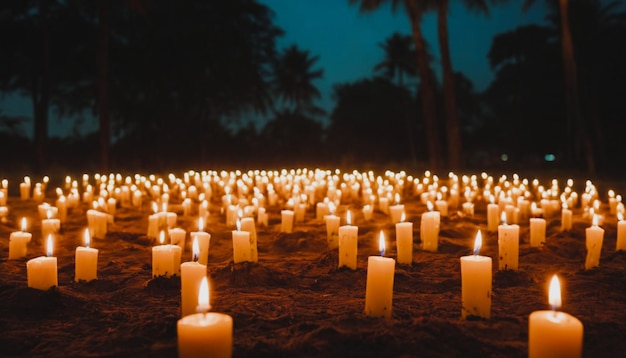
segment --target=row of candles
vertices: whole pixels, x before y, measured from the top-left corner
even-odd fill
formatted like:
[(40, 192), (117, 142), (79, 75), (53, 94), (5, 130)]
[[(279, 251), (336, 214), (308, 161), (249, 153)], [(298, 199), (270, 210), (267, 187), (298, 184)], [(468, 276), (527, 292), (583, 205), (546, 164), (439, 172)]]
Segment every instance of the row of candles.
[[(158, 245), (153, 248), (153, 276), (181, 274), (183, 316), (193, 311), (196, 301), (191, 299), (199, 289), (199, 277), (206, 275), (206, 265), (210, 235), (203, 231), (202, 221), (208, 214), (208, 203), (203, 199), (197, 207), (200, 214), (204, 206), (205, 211), (199, 220), (199, 231), (190, 234), (194, 239), (194, 249), (201, 241), (206, 250), (194, 250), (194, 261), (180, 264), (180, 259), (186, 234), (183, 229), (171, 228), (176, 222), (176, 214), (167, 212), (165, 204), (161, 212), (157, 211), (149, 217), (148, 236), (160, 236), (160, 243), (164, 243), (164, 231), (155, 234), (155, 228), (169, 227), (168, 233), (172, 243), (168, 245)], [(462, 316), (490, 317), (491, 267), (491, 258), (485, 258), (476, 254), (461, 258), (462, 286)], [(381, 255), (368, 258), (365, 311), (368, 315), (390, 317), (392, 312), (393, 278), (395, 267), (395, 260), (384, 256), (384, 238), (381, 231), (380, 241)], [(317, 204), (316, 216), (325, 218), (327, 229), (327, 239), (330, 248), (339, 248), (339, 260), (338, 265), (356, 269), (356, 250), (358, 239), (358, 227), (351, 225), (350, 214), (348, 210), (345, 226), (339, 226), (339, 218), (334, 215), (334, 201), (326, 200)], [(511, 217), (512, 221), (516, 221), (523, 210), (518, 207), (511, 208), (511, 204), (506, 200), (499, 200), (498, 204), (491, 203), (487, 206), (488, 228), (490, 230), (494, 204), (501, 215), (502, 224), (497, 227), (500, 256), (500, 269), (517, 269), (517, 263), (519, 239), (519, 226), (516, 224), (506, 225), (506, 218)], [(242, 218), (242, 205), (232, 205), (229, 190), (225, 190), (223, 200), (227, 224), (231, 225), (234, 216), (238, 230), (233, 232), (233, 257), (235, 262), (251, 261), (256, 263), (256, 237), (253, 218), (248, 217)], [(413, 255), (412, 222), (404, 222), (404, 207), (399, 202), (396, 191), (396, 205), (388, 205), (388, 200), (379, 199), (379, 210), (390, 215), (391, 221), (396, 223), (397, 258), (399, 263), (411, 263)], [(430, 191), (422, 191), (421, 199), (430, 205), (429, 211), (423, 214), (420, 230), (424, 250), (437, 251), (440, 216), (448, 216), (448, 202), (441, 195), (442, 190), (436, 196), (436, 211), (433, 211), (430, 199), (434, 197)], [(286, 232), (292, 232), (294, 221), (302, 220), (300, 213), (306, 198), (301, 197), (294, 203), (288, 203), (289, 208), (297, 210), (282, 210), (280, 230)], [(531, 218), (531, 246), (545, 241), (545, 218)], [(106, 234), (106, 224), (113, 216), (106, 213), (104, 223), (95, 224), (95, 220), (89, 220), (90, 214), (88, 211), (88, 222), (91, 232), (98, 232)], [(169, 194), (153, 186), (144, 185), (149, 195), (163, 197)], [(597, 214), (593, 213), (594, 225), (587, 230), (587, 236), (598, 237)], [(267, 218), (259, 214), (267, 215), (263, 207), (256, 207), (258, 222), (267, 225)], [(463, 214), (473, 215), (473, 204), (469, 201), (463, 204)], [(115, 199), (110, 196), (106, 202), (107, 211), (115, 210)], [(364, 218), (368, 218), (372, 206), (366, 204), (363, 208)], [(193, 285), (186, 284), (184, 278), (194, 276)], [(205, 195), (211, 186), (203, 185)], [(241, 227), (245, 221), (249, 225), (245, 230)], [(502, 192), (496, 185), (495, 192), (499, 192), (502, 199)], [(232, 207), (239, 208), (235, 217)], [(104, 225), (104, 229), (98, 230), (93, 227)], [(77, 281), (79, 261), (77, 248)], [(271, 192), (268, 187), (267, 196), (272, 198)], [(466, 198), (473, 196), (466, 190)], [(189, 213), (189, 207), (184, 207), (185, 213)], [(618, 230), (618, 246), (620, 241), (620, 230)], [(97, 249), (94, 259), (97, 267)], [(247, 210), (247, 214), (254, 213), (255, 210)], [(44, 220), (51, 220), (50, 213)], [(201, 258), (206, 258), (204, 263), (199, 262)], [(574, 204), (570, 195), (570, 206)], [(415, 184), (416, 190), (422, 184)], [(259, 198), (255, 190), (255, 200)], [(502, 202), (506, 203), (501, 211)], [(568, 212), (563, 209), (563, 216)], [(133, 193), (132, 198), (139, 197)], [(98, 201), (106, 199), (101, 196)], [(23, 189), (20, 195), (25, 196)], [(189, 275), (185, 272), (196, 272)], [(188, 202), (186, 197), (182, 203)], [(571, 226), (571, 210), (569, 220)], [(474, 297), (479, 301), (471, 301)], [(568, 224), (563, 218), (562, 223)], [(88, 198), (93, 198), (93, 192)], [(186, 290), (192, 293), (186, 295)], [(75, 191), (76, 185), (71, 187)], [(184, 288), (194, 286), (188, 290)]]

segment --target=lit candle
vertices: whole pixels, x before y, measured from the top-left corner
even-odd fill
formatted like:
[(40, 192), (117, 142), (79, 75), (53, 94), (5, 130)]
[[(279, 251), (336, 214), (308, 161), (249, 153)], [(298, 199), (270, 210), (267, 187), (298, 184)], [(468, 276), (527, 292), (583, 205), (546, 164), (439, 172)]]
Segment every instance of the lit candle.
[(365, 306), (365, 314), (369, 316), (382, 316), (390, 318), (392, 314), (393, 287), (395, 270), (395, 259), (383, 257), (385, 252), (385, 239), (382, 230), (379, 236), (379, 244), (380, 256), (368, 256), (368, 262), (366, 283)]
[(401, 222), (395, 224), (396, 232), (396, 237), (397, 259), (398, 263), (403, 264), (411, 264), (413, 257), (413, 222), (405, 222), (405, 216), (404, 211), (401, 216)]
[(204, 220), (201, 216), (198, 220), (198, 231), (190, 233), (190, 237), (193, 239), (197, 238), (199, 245), (199, 249), (198, 262), (204, 265), (207, 265), (208, 261), (210, 242), (211, 235), (204, 231)]
[(433, 211), (433, 204), (429, 201), (427, 205), (429, 211), (422, 214), (421, 218), (420, 227), (420, 238), (422, 242), (422, 249), (426, 251), (430, 251), (435, 252), (438, 250), (438, 242), (440, 227), (440, 211)]
[(586, 239), (586, 245), (587, 253), (585, 263), (585, 269), (588, 270), (599, 265), (600, 258), (602, 246), (603, 245), (604, 229), (598, 226), (598, 222), (599, 218), (598, 215), (594, 215), (592, 221), (592, 226), (585, 229)]
[(542, 246), (545, 242), (546, 224), (546, 220), (542, 218), (530, 218), (530, 247), (538, 247)]
[(582, 357), (583, 325), (575, 316), (557, 310), (561, 307), (561, 295), (558, 277), (554, 275), (550, 283), (549, 296), (549, 302), (553, 310), (542, 310), (532, 312), (529, 317), (528, 346), (528, 354), (529, 358), (546, 357)]
[(460, 257), (461, 266), (462, 286), (462, 318), (475, 317), (490, 318), (491, 304), (492, 280), (492, 259), (489, 257), (478, 255), (480, 249), (482, 244), (482, 236), (479, 230), (475, 238), (474, 251), (474, 255)]
[(325, 217), (324, 216), (329, 214), (330, 212), (328, 206), (325, 202), (318, 202), (316, 205), (316, 220), (321, 220)]
[(97, 279), (97, 272), (98, 250), (90, 247), (90, 234), (88, 229), (85, 229), (84, 234), (84, 242), (85, 246), (80, 246), (76, 248), (75, 255), (75, 281), (77, 282), (81, 280), (88, 281)]
[(249, 232), (250, 262), (258, 262), (258, 253), (257, 236), (255, 222), (253, 218), (249, 217), (241, 218), (241, 231)]
[(180, 267), (181, 269), (181, 313), (183, 317), (191, 314), (196, 313), (196, 308), (198, 304), (198, 295), (201, 281), (206, 276), (207, 270), (207, 266), (199, 263), (198, 261), (200, 250), (197, 238), (194, 238), (192, 246), (192, 253), (193, 251), (192, 261), (182, 263)]
[(498, 205), (494, 203), (495, 198), (492, 194), (490, 197), (490, 202), (487, 206), (487, 217), (488, 231), (492, 232), (496, 232), (498, 229), (499, 218), (500, 214), (500, 210)]
[(338, 247), (338, 235), (340, 222), (340, 218), (334, 214), (335, 206), (330, 202), (329, 207), (330, 214), (324, 217), (326, 225), (327, 239), (328, 249), (334, 249)]
[(257, 223), (262, 226), (267, 227), (268, 225), (268, 215), (265, 208), (263, 207), (259, 207), (258, 210), (257, 219)]
[(20, 191), (20, 197), (22, 200), (26, 200), (30, 199), (31, 182), (29, 177), (25, 175), (23, 183), (22, 181), (22, 184), (21, 182), (19, 187)]
[(53, 218), (53, 215), (52, 210), (48, 209), (47, 214), (47, 219), (42, 220), (41, 230), (42, 232), (42, 237), (48, 237), (49, 235), (53, 235), (57, 234), (60, 228), (60, 220), (58, 219)]
[(400, 196), (397, 192), (395, 195), (395, 204), (389, 207), (389, 213), (390, 219), (393, 224), (400, 222), (401, 220), (402, 213), (404, 212), (405, 208), (403, 204), (400, 204)]
[(378, 201), (379, 207), (379, 211), (381, 211), (383, 213), (388, 214), (389, 212), (389, 198), (381, 196)]
[(618, 212), (617, 215), (618, 219), (617, 226), (617, 234), (616, 251), (622, 250), (626, 251), (626, 220), (625, 222), (623, 216), (622, 212)]
[(519, 226), (515, 224), (511, 225), (507, 225), (506, 220), (506, 215), (503, 211), (501, 216), (502, 224), (498, 226), (498, 232), (499, 270), (518, 270), (519, 254)]
[(447, 217), (448, 215), (448, 203), (447, 201), (442, 199), (442, 194), (438, 192), (437, 196), (437, 200), (435, 202), (435, 207), (442, 217)]
[(155, 277), (160, 276), (169, 277), (180, 274), (180, 269), (181, 249), (178, 245), (165, 244), (165, 231), (160, 231), (159, 238), (160, 245), (154, 246), (152, 249), (152, 276)]
[(293, 231), (294, 217), (294, 211), (290, 210), (281, 210), (281, 225), (280, 232), (286, 233), (290, 233)]
[(170, 228), (172, 229), (168, 229), (168, 234), (170, 238), (170, 244), (177, 245), (182, 248), (181, 249), (181, 254), (184, 253), (186, 244), (186, 230), (185, 230), (181, 228)]
[(249, 232), (245, 231), (241, 231), (241, 220), (239, 217), (236, 222), (237, 230), (232, 231), (233, 258), (234, 263), (247, 262), (251, 261), (250, 234)]
[(351, 215), (349, 210), (346, 215), (346, 221), (347, 225), (340, 226), (338, 230), (338, 267), (346, 266), (356, 271), (357, 263), (358, 239), (358, 226), (351, 226)]
[(364, 205), (362, 209), (363, 215), (365, 221), (368, 221), (372, 220), (373, 216), (373, 208), (371, 205), (367, 204), (365, 205)]
[(567, 203), (564, 202), (562, 205), (561, 226), (561, 231), (567, 231), (572, 229), (572, 212), (568, 207)]
[(58, 285), (57, 258), (52, 256), (53, 250), (52, 237), (50, 234), (47, 239), (47, 256), (42, 256), (32, 259), (27, 262), (27, 283), (29, 287), (41, 290), (47, 290), (50, 288)]
[(27, 244), (31, 241), (32, 237), (31, 233), (26, 232), (27, 227), (27, 223), (26, 218), (22, 218), (21, 223), (21, 231), (13, 232), (10, 234), (9, 243), (9, 260), (14, 260), (18, 259), (25, 258), (27, 253)]
[[(95, 209), (89, 209), (86, 214), (87, 216), (88, 227), (92, 238), (98, 238), (100, 239), (105, 238), (107, 231), (107, 225), (108, 219), (106, 214)], [(94, 202), (94, 207), (98, 207), (98, 204)], [(155, 236), (150, 236), (157, 238), (156, 234)]]
[(210, 309), (209, 300), (209, 296), (208, 281), (205, 276), (201, 282), (198, 296), (198, 305), (197, 309), (198, 313), (185, 316), (177, 321), (177, 332), (178, 354), (180, 358), (212, 357), (219, 358), (228, 358), (232, 356), (232, 346), (233, 338), (232, 334), (233, 322), (232, 317), (226, 314), (211, 312), (206, 312)]

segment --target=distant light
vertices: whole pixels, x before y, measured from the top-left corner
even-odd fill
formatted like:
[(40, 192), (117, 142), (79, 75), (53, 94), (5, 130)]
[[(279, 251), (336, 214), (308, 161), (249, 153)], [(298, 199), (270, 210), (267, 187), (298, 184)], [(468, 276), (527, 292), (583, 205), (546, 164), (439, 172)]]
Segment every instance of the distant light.
[(546, 154), (544, 158), (546, 162), (551, 162), (555, 161), (556, 158), (554, 154), (549, 154), (551, 153), (547, 154)]
[(501, 160), (506, 162), (509, 159), (508, 154), (505, 153), (501, 155)]

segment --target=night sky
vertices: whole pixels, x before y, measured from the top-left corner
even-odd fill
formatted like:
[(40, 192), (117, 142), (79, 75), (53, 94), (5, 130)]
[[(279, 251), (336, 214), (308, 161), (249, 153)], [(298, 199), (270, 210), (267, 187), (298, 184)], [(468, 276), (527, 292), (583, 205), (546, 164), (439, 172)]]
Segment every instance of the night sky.
[[(401, 9), (394, 15), (388, 5), (375, 12), (365, 14), (359, 13), (358, 5), (350, 6), (347, 0), (259, 0), (274, 10), (276, 24), (286, 32), (278, 42), (280, 48), (296, 43), (300, 49), (308, 50), (311, 56), (320, 56), (316, 68), (324, 69), (324, 78), (316, 83), (323, 95), (319, 105), (330, 114), (334, 105), (332, 90), (334, 84), (350, 82), (372, 76), (374, 66), (383, 59), (384, 53), (379, 45), (395, 32), (410, 34), (410, 25), (406, 15)], [(492, 6), (490, 17), (469, 12), (457, 1), (452, 1), (449, 20), (449, 34), (453, 66), (472, 80), (477, 90), (484, 90), (493, 78), (493, 74), (488, 65), (487, 56), (493, 36), (525, 24), (543, 22), (546, 10), (540, 0), (528, 13), (522, 11), (520, 2), (515, 1), (508, 5)], [(0, 107), (5, 115), (20, 115), (32, 118), (32, 109), (30, 99), (4, 95), (1, 99)], [(435, 14), (430, 14), (425, 17), (422, 28), (434, 57), (439, 60)], [(68, 133), (72, 125), (71, 121), (59, 121), (53, 114), (50, 125), (50, 136), (62, 136)], [(95, 130), (97, 126), (88, 120), (79, 127), (83, 133)], [(32, 136), (32, 122), (24, 128), (25, 135)], [(435, 70), (439, 77), (440, 71), (436, 62)]]

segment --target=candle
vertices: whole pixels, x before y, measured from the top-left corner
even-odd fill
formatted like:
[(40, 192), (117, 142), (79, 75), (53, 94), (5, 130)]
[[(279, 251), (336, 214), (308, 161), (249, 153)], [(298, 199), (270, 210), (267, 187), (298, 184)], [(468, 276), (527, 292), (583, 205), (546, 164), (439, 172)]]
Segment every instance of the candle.
[(76, 248), (75, 255), (75, 281), (77, 282), (81, 280), (88, 281), (97, 279), (97, 270), (98, 250), (90, 247), (90, 233), (88, 229), (85, 229), (84, 234), (84, 242), (85, 246), (80, 246)]
[(421, 218), (420, 227), (420, 238), (422, 242), (422, 249), (426, 251), (430, 251), (435, 252), (438, 250), (438, 242), (440, 227), (440, 211), (432, 211), (433, 207), (430, 201), (427, 204), (429, 211), (422, 214)]
[(448, 202), (442, 199), (442, 197), (441, 193), (437, 193), (437, 199), (435, 202), (435, 207), (442, 217), (447, 217), (448, 215)]
[(330, 213), (328, 206), (325, 202), (318, 202), (316, 205), (316, 220), (320, 220)]
[(490, 195), (490, 202), (487, 206), (487, 215), (488, 227), (488, 231), (492, 232), (496, 232), (498, 228), (499, 216), (500, 210), (498, 205), (494, 203), (494, 197)]
[(545, 242), (546, 224), (546, 220), (542, 218), (530, 218), (530, 247), (537, 247), (542, 246)]
[(598, 215), (594, 215), (592, 221), (592, 226), (585, 229), (586, 239), (586, 245), (587, 253), (585, 263), (585, 269), (588, 270), (594, 267), (599, 266), (599, 262), (603, 243), (604, 229), (598, 226), (598, 222), (599, 218)]
[(197, 238), (194, 238), (192, 246), (192, 253), (193, 251), (192, 261), (182, 263), (180, 267), (181, 271), (181, 313), (183, 317), (195, 313), (198, 302), (198, 295), (201, 281), (206, 276), (207, 270), (207, 266), (200, 263), (198, 261), (200, 250)]
[(180, 274), (180, 269), (181, 249), (178, 245), (165, 244), (165, 231), (160, 231), (159, 238), (160, 245), (154, 246), (152, 249), (152, 276), (155, 277), (160, 276), (169, 277)]
[(482, 242), (482, 236), (479, 230), (475, 238), (474, 251), (474, 255), (460, 257), (462, 282), (462, 318), (475, 317), (490, 319), (492, 282), (492, 259), (489, 257), (478, 255)]
[(203, 231), (204, 229), (204, 220), (201, 216), (198, 220), (198, 231), (190, 233), (190, 237), (194, 239), (197, 238), (199, 245), (199, 249), (198, 262), (204, 265), (207, 265), (208, 261), (210, 241), (211, 235), (208, 233)]
[(405, 208), (403, 204), (400, 204), (400, 197), (398, 193), (396, 193), (395, 196), (395, 204), (389, 207), (389, 213), (390, 219), (393, 224), (400, 222), (401, 220), (402, 213), (404, 212)]
[(373, 208), (371, 205), (367, 204), (368, 205), (364, 205), (362, 209), (363, 215), (365, 221), (369, 221), (372, 220), (373, 216)]
[(41, 290), (47, 290), (54, 286), (58, 286), (57, 258), (52, 256), (53, 250), (52, 237), (50, 234), (47, 239), (47, 256), (42, 256), (32, 259), (27, 262), (27, 283), (29, 287)]
[[(106, 214), (95, 209), (91, 209), (86, 212), (88, 225), (91, 237), (96, 238), (105, 238), (107, 231), (107, 214)], [(157, 237), (156, 236), (149, 236), (151, 237)]]
[(624, 221), (623, 214), (620, 212), (618, 212), (617, 217), (618, 217), (617, 228), (617, 234), (616, 251), (622, 250), (626, 251), (626, 221)]
[(291, 210), (281, 210), (281, 223), (280, 232), (287, 233), (291, 233), (293, 230), (294, 216), (294, 212)]
[(264, 207), (260, 207), (258, 210), (257, 219), (258, 224), (262, 226), (267, 227), (268, 225), (268, 215), (265, 208)]
[(498, 232), (499, 270), (518, 270), (519, 252), (519, 226), (515, 224), (511, 225), (507, 225), (506, 220), (506, 215), (503, 211), (501, 216), (502, 224), (498, 226)]
[(346, 266), (356, 271), (357, 263), (358, 237), (358, 226), (351, 226), (351, 215), (349, 210), (346, 215), (346, 225), (339, 227), (338, 232), (338, 267)]
[(27, 254), (27, 244), (31, 241), (32, 237), (31, 233), (26, 232), (27, 227), (27, 223), (26, 218), (22, 218), (21, 223), (21, 231), (15, 232), (11, 232), (9, 240), (9, 260), (14, 260), (18, 259), (25, 258)]
[(184, 253), (186, 244), (186, 230), (185, 230), (181, 228), (170, 228), (172, 229), (168, 229), (168, 234), (170, 238), (170, 244), (177, 245), (182, 248), (181, 249), (181, 254)]
[(471, 202), (466, 202), (462, 204), (463, 213), (468, 216), (473, 217), (474, 215), (474, 204)]
[(388, 214), (389, 212), (389, 198), (385, 197), (380, 197), (378, 202), (379, 206), (379, 211), (381, 211), (383, 213)]
[(562, 208), (561, 227), (561, 231), (567, 231), (572, 229), (572, 212), (568, 207), (567, 203), (563, 203)]
[(42, 220), (42, 224), (41, 229), (42, 233), (42, 237), (47, 237), (50, 235), (54, 235), (59, 231), (60, 227), (60, 220), (58, 219), (53, 218), (52, 210), (48, 210), (47, 213), (47, 219)]
[(245, 231), (241, 231), (241, 220), (239, 217), (236, 222), (237, 230), (232, 231), (233, 258), (234, 263), (247, 262), (251, 261), (250, 234), (249, 232)]
[(255, 222), (253, 218), (249, 217), (241, 218), (241, 231), (249, 232), (250, 262), (258, 262), (258, 250), (256, 229)]
[(365, 306), (365, 314), (369, 316), (390, 318), (392, 314), (393, 284), (394, 283), (395, 263), (395, 259), (383, 257), (385, 252), (385, 239), (382, 230), (379, 236), (379, 242), (380, 256), (368, 256), (368, 262), (366, 283)]
[(20, 192), (20, 197), (22, 200), (26, 200), (30, 199), (30, 195), (31, 183), (29, 176), (25, 176), (23, 182), (19, 184), (21, 185), (19, 186)]
[(405, 214), (403, 213), (401, 217), (401, 222), (395, 224), (396, 232), (396, 237), (397, 259), (398, 263), (403, 264), (411, 264), (413, 257), (413, 222), (405, 222)]
[(338, 234), (340, 222), (340, 218), (334, 214), (335, 207), (331, 202), (329, 205), (330, 214), (324, 217), (326, 225), (327, 239), (328, 249), (334, 249), (338, 247)]
[(528, 346), (528, 358), (547, 357), (582, 357), (583, 325), (576, 317), (564, 312), (558, 311), (561, 305), (561, 299), (560, 286), (558, 278), (555, 274), (551, 281), (549, 292), (549, 302), (553, 310), (542, 310), (532, 312), (529, 317)]
[(229, 205), (227, 206), (226, 215), (226, 225), (229, 227), (235, 227), (236, 225), (237, 218), (238, 214), (239, 206), (235, 205)]
[(210, 309), (208, 282), (205, 275), (201, 282), (198, 297), (198, 313), (185, 316), (177, 321), (177, 329), (178, 357), (183, 358), (210, 357), (221, 358), (228, 358), (232, 356), (232, 343), (233, 339), (232, 335), (233, 321), (231, 316), (222, 313), (206, 312)]

